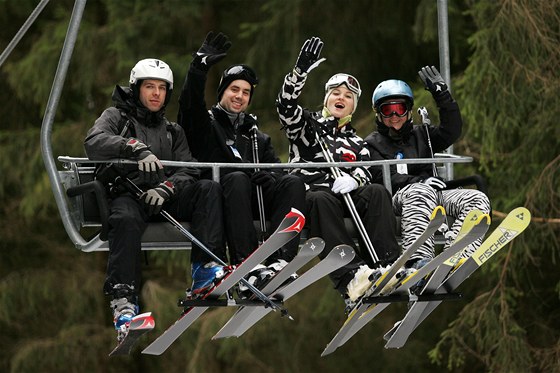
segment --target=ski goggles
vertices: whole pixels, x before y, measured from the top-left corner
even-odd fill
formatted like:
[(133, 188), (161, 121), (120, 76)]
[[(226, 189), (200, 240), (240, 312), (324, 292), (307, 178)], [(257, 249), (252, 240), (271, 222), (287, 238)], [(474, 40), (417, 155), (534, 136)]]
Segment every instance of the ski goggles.
[(234, 65), (225, 70), (223, 74), (223, 78), (236, 77), (248, 81), (251, 85), (256, 86), (258, 83), (258, 79), (254, 70), (249, 67), (245, 65)]
[(389, 103), (384, 103), (379, 106), (379, 112), (382, 117), (387, 118), (392, 117), (390, 116), (396, 115), (399, 117), (404, 117), (408, 112), (408, 108), (405, 102), (387, 102)]
[(328, 81), (325, 86), (325, 90), (326, 92), (339, 86), (343, 84), (346, 85), (349, 90), (359, 96), (361, 95), (361, 88), (359, 83), (356, 78), (348, 74), (337, 74), (332, 77)]

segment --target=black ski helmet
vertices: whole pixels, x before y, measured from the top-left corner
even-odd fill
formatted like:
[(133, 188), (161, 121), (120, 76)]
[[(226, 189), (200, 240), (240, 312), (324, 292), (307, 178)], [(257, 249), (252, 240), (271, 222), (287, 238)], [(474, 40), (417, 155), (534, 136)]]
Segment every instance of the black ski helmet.
[(249, 101), (250, 104), (253, 97), (253, 92), (258, 83), (258, 78), (255, 71), (250, 67), (246, 65), (242, 64), (237, 64), (229, 67), (223, 72), (217, 91), (217, 101), (219, 102), (222, 97), (224, 92), (231, 83), (236, 80), (245, 80), (251, 85), (251, 89)]

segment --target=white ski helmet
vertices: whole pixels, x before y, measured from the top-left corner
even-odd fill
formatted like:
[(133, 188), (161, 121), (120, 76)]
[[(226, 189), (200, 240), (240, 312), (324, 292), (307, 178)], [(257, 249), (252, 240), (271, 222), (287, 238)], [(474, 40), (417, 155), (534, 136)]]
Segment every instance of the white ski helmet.
[(173, 74), (168, 64), (158, 59), (150, 58), (138, 61), (131, 71), (130, 76), (129, 83), (135, 97), (135, 98), (139, 98), (139, 87), (138, 82), (147, 79), (152, 79), (165, 81), (168, 85), (168, 91), (166, 95), (165, 104), (166, 105), (170, 99), (173, 88)]
[(354, 113), (357, 107), (358, 100), (361, 94), (361, 88), (359, 83), (357, 79), (351, 75), (344, 73), (337, 73), (330, 78), (325, 85), (325, 89), (324, 106), (326, 106), (327, 100), (330, 95), (334, 89), (342, 85), (344, 85), (350, 90), (354, 97), (354, 105), (353, 109), (352, 114)]

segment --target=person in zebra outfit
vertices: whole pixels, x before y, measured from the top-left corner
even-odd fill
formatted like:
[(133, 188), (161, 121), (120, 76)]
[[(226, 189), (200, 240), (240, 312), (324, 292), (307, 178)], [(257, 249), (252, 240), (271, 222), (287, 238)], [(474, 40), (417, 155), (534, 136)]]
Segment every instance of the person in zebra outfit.
[[(458, 104), (451, 95), (441, 75), (435, 67), (426, 66), (422, 68), (419, 74), (427, 90), (431, 92), (439, 110), (440, 126), (413, 126), (412, 111), (414, 99), (410, 86), (404, 81), (392, 79), (381, 82), (375, 89), (372, 98), (372, 102), (377, 129), (365, 138), (373, 160), (389, 159), (431, 158), (434, 152), (441, 152), (450, 146), (461, 136), (462, 120)], [(445, 235), (446, 239), (444, 249), (450, 246), (459, 231), (465, 217), (474, 208), (486, 213), (490, 213), (490, 203), (488, 197), (481, 191), (469, 189), (457, 189), (447, 190), (445, 181), (437, 175), (432, 164), (400, 164), (391, 167), (391, 181), (393, 192), (393, 206), (395, 213), (401, 217), (401, 227), (404, 249), (410, 246), (428, 225), (432, 210), (440, 204), (445, 208), (447, 215), (455, 218)], [(419, 268), (435, 256), (433, 235), (411, 257), (407, 265), (413, 268)], [(483, 242), (481, 237), (463, 252), (463, 256), (468, 257)]]
[(349, 215), (342, 195), (349, 193), (380, 260), (375, 263), (368, 253), (363, 252), (350, 263), (330, 275), (335, 287), (347, 300), (354, 301), (363, 295), (370, 286), (374, 268), (391, 263), (398, 257), (400, 251), (396, 238), (396, 219), (392, 210), (390, 195), (381, 183), (373, 183), (369, 169), (362, 167), (351, 167), (352, 161), (366, 161), (371, 158), (362, 138), (358, 136), (351, 123), (361, 91), (359, 83), (353, 76), (344, 73), (334, 74), (325, 85), (325, 93), (322, 111), (313, 112), (300, 106), (297, 101), (305, 84), (309, 72), (325, 60), (319, 58), (324, 43), (317, 37), (312, 37), (304, 43), (293, 71), (287, 74), (277, 100), (277, 109), (283, 129), (290, 142), (289, 161), (295, 163), (327, 162), (320, 142), (325, 143), (335, 162), (348, 162), (350, 167), (340, 168), (341, 176), (335, 177), (329, 169), (319, 168), (315, 169), (305, 168), (292, 170), (292, 174), (299, 176), (305, 182), (308, 217), (307, 221), (311, 236), (319, 236), (325, 240), (326, 248), (322, 253), (322, 258), (338, 244), (347, 244), (355, 248), (355, 244), (345, 227), (344, 217)]

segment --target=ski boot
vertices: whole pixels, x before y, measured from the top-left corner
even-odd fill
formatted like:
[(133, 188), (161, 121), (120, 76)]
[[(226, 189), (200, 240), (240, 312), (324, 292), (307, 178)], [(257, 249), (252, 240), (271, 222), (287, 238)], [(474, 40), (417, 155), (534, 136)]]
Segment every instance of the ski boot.
[(113, 299), (110, 303), (111, 308), (113, 311), (113, 321), (115, 329), (117, 332), (117, 341), (120, 343), (127, 336), (131, 321), (139, 312), (139, 306), (125, 298), (119, 298)]
[(196, 298), (201, 297), (213, 289), (218, 282), (223, 278), (224, 278), (227, 272), (227, 267), (222, 266), (213, 261), (205, 264), (201, 262), (194, 262), (192, 265), (192, 287), (189, 293), (191, 298)]
[(369, 296), (373, 291), (373, 285), (377, 280), (387, 269), (383, 267), (372, 269), (366, 265), (362, 265), (355, 271), (354, 276), (350, 281), (346, 287), (348, 299), (353, 302), (355, 302), (360, 298), (364, 296)]
[[(273, 277), (276, 273), (273, 269), (265, 266), (261, 264), (256, 266), (249, 272), (245, 278), (248, 283), (252, 285), (258, 289), (260, 288)], [(245, 283), (240, 282), (238, 289), (238, 294), (241, 299), (249, 299), (253, 293)]]

